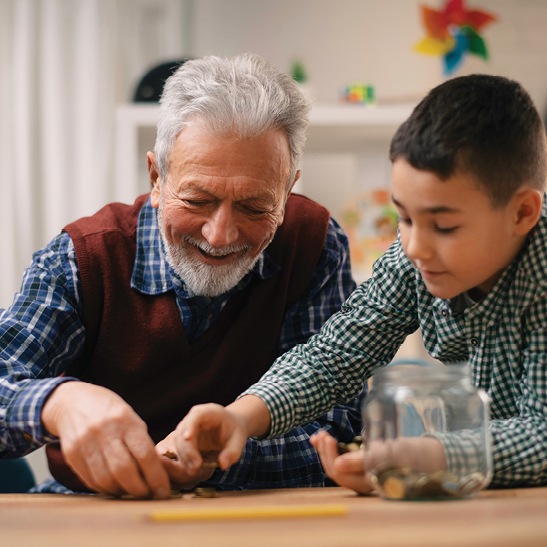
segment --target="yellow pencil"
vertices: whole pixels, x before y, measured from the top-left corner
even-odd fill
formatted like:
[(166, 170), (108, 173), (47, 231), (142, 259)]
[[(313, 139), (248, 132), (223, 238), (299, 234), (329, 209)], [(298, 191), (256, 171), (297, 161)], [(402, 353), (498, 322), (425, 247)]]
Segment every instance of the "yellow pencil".
[(249, 519), (272, 518), (295, 517), (338, 516), (347, 514), (348, 510), (346, 504), (319, 504), (315, 505), (297, 505), (263, 506), (219, 507), (209, 507), (154, 511), (150, 514), (150, 518), (155, 521), (205, 520), (226, 519)]

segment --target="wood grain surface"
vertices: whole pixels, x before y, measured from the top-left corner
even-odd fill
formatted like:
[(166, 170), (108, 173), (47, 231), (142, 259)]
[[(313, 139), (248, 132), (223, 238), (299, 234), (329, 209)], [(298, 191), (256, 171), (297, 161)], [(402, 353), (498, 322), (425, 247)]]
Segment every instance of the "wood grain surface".
[[(0, 494), (0, 545), (7, 546), (136, 547), (204, 546), (245, 547), (363, 546), (424, 547), (481, 546), (510, 547), (547, 546), (547, 487), (522, 489), (484, 491), (475, 499), (437, 502), (387, 501), (374, 496), (359, 496), (347, 489), (337, 488), (269, 490), (222, 493), (211, 499), (196, 498), (191, 494), (168, 500), (112, 499), (96, 495)], [(199, 521), (155, 522), (149, 518), (154, 511), (211, 507), (248, 507), (301, 504), (346, 504), (348, 509), (347, 515)]]

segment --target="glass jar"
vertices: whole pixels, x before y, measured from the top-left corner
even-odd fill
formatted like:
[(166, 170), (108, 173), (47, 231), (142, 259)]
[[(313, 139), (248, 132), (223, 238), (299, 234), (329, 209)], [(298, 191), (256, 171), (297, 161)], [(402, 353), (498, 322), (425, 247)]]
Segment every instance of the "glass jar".
[[(363, 402), (364, 443), (367, 474), (382, 497), (390, 499), (452, 499), (472, 497), (489, 484), (492, 477), (492, 452), (490, 435), (488, 430), (489, 414), (489, 402), (487, 394), (473, 385), (469, 368), (466, 364), (439, 365), (399, 363), (386, 367), (375, 375), (374, 386)], [(431, 438), (437, 439), (443, 447), (447, 465), (432, 456)]]

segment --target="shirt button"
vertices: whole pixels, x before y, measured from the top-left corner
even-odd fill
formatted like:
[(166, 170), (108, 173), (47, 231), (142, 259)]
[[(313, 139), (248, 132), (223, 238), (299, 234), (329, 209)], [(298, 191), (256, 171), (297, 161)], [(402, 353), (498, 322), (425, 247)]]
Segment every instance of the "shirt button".
[(479, 339), (475, 337), (472, 337), (471, 340), (471, 345), (475, 347), (477, 347), (479, 344)]
[(23, 432), (23, 438), (27, 441), (32, 441), (32, 436), (29, 434), (25, 432), (24, 434)]
[(445, 309), (444, 308), (441, 312), (441, 314), (443, 317), (447, 317), (448, 315), (448, 311)]

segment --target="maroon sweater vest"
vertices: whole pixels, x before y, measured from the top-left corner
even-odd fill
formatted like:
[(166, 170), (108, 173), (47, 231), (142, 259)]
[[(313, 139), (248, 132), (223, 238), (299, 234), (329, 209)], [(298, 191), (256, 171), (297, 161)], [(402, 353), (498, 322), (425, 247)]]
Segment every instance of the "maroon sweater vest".
[[(109, 388), (124, 398), (147, 424), (150, 436), (156, 443), (169, 434), (193, 405), (209, 402), (227, 405), (265, 373), (276, 358), (281, 328), (285, 312), (298, 301), (311, 280), (325, 241), (329, 217), (328, 211), (303, 196), (291, 195), (287, 203), (285, 217), (267, 251), (282, 269), (269, 280), (253, 279), (245, 289), (232, 297), (213, 325), (192, 345), (187, 341), (173, 291), (157, 295), (146, 295), (132, 289), (130, 284), (136, 252), (136, 232), (138, 216), (148, 196), (143, 194), (132, 206), (116, 203), (106, 206), (93, 216), (78, 220), (65, 228), (74, 242), (83, 291), (83, 323), (86, 329), (86, 339), (83, 354), (66, 369), (66, 375)], [(85, 491), (85, 487), (65, 463), (58, 443), (47, 447), (50, 472), (57, 481), (74, 490)]]

